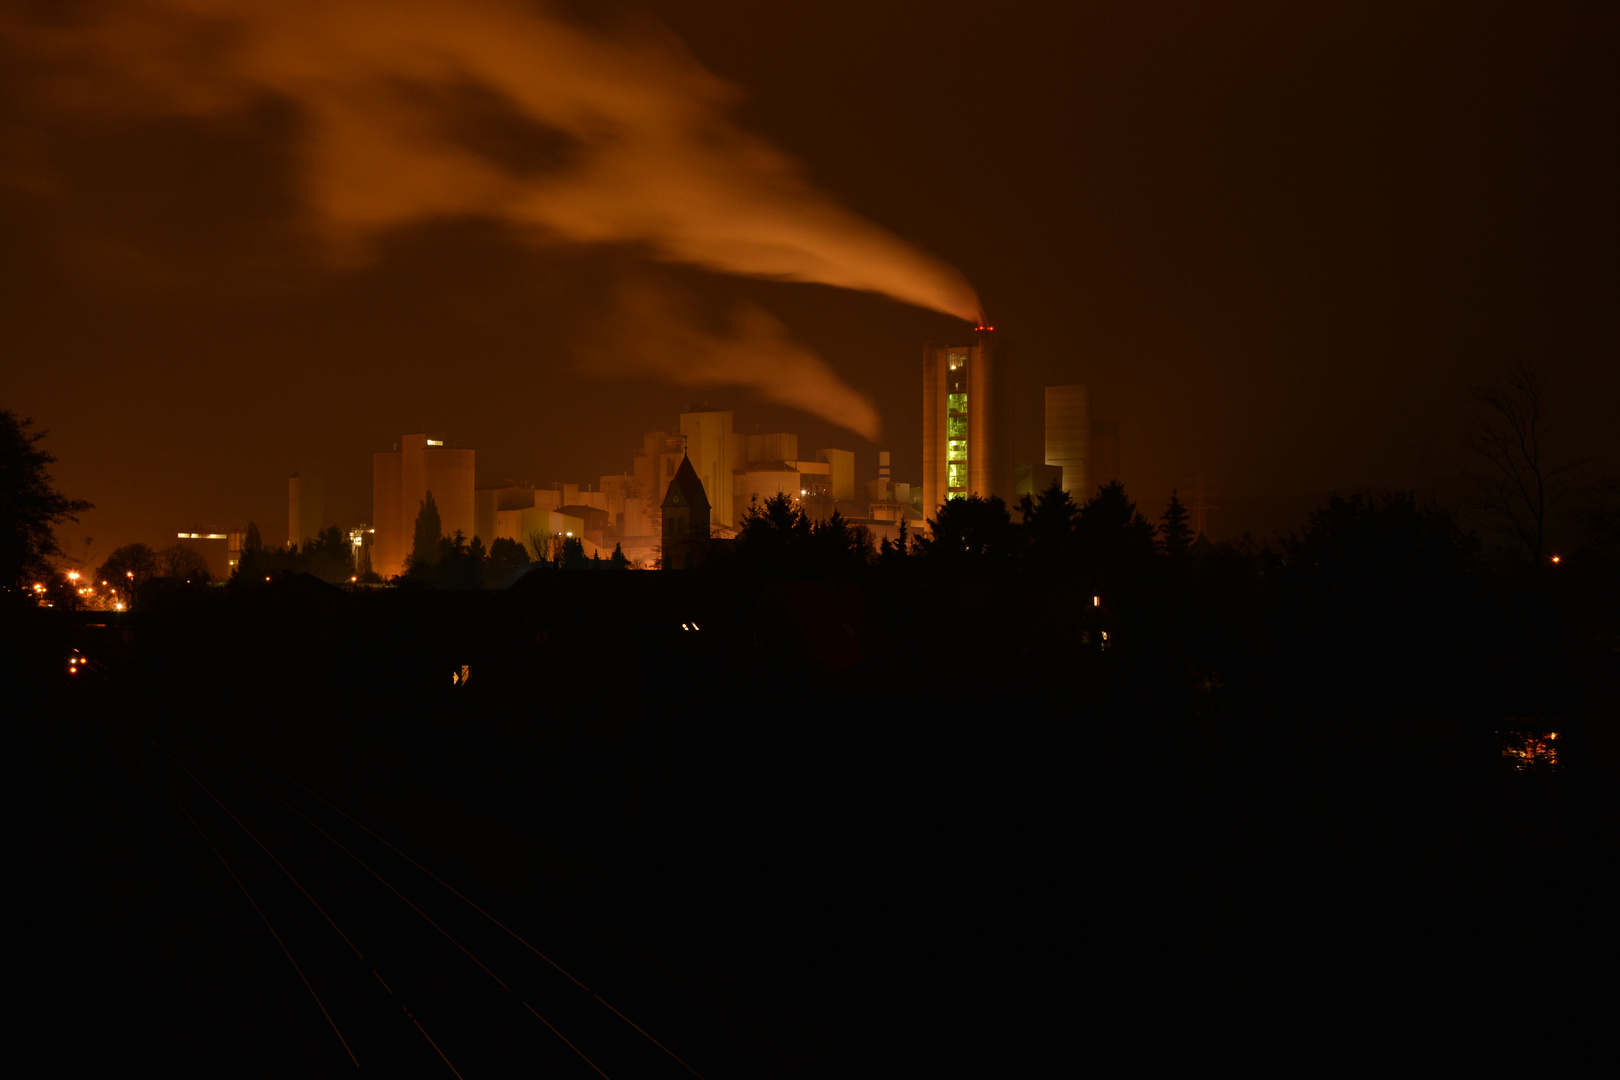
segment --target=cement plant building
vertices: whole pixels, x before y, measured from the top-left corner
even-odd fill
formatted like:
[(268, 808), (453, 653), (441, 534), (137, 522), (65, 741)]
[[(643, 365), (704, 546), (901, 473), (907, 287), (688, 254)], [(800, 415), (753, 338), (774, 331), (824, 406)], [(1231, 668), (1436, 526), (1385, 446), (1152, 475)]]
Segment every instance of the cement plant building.
[(923, 505), (931, 516), (946, 499), (976, 494), (984, 497), (997, 496), (1012, 504), (1016, 486), (1012, 441), (1013, 433), (1012, 351), (1009, 342), (997, 340), (992, 327), (979, 326), (974, 344), (925, 346), (923, 364)]
[(431, 490), (440, 515), (443, 536), (452, 536), (459, 530), (469, 541), (476, 533), (473, 449), (449, 447), (442, 437), (416, 434), (404, 436), (396, 450), (375, 453), (373, 463), (373, 520), (375, 532), (371, 550), (371, 568), (385, 579), (403, 573), (410, 549), (416, 518), (427, 494)]

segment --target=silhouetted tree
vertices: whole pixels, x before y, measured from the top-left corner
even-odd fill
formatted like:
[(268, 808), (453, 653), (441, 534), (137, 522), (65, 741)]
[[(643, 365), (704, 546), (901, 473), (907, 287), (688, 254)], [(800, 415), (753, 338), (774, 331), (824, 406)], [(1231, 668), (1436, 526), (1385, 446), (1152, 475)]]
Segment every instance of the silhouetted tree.
[(788, 566), (791, 561), (803, 561), (808, 551), (812, 530), (811, 523), (803, 511), (788, 494), (779, 491), (762, 502), (752, 502), (745, 513), (738, 532), (737, 549), (739, 560), (755, 568)]
[(443, 539), (441, 517), (432, 493), (428, 491), (420, 504), (414, 527), (412, 548), (406, 560), (406, 575), (419, 577), (428, 575), (430, 568), (438, 562), (443, 550), (442, 543)]
[(824, 574), (845, 575), (867, 565), (872, 557), (872, 540), (870, 531), (863, 526), (851, 526), (836, 508), (828, 519), (811, 526), (809, 543), (810, 563), (802, 568)]
[(1034, 501), (1027, 495), (1020, 500), (1021, 530), (1023, 534), (1027, 557), (1037, 563), (1054, 563), (1067, 560), (1073, 553), (1075, 523), (1078, 511), (1068, 492), (1063, 489), (1059, 480), (1055, 479)]
[(441, 538), (439, 546), (439, 557), (426, 577), (435, 587), (447, 589), (476, 589), (482, 586), (484, 568), (487, 558), (481, 540), (475, 536), (470, 543), (458, 528), (451, 538)]
[(158, 565), (155, 553), (147, 544), (137, 542), (121, 546), (113, 551), (97, 571), (98, 579), (107, 581), (110, 587), (119, 591), (128, 602), (132, 602), (137, 589), (157, 573)]
[(264, 567), (262, 539), (259, 528), (255, 523), (250, 521), (246, 529), (237, 567), (232, 573), (228, 582), (234, 589), (253, 588), (263, 584), (268, 570)]
[(1363, 494), (1332, 495), (1325, 506), (1311, 513), (1306, 529), (1282, 541), (1283, 560), (1268, 571), (1282, 605), (1284, 642), (1297, 652), (1294, 668), (1303, 678), (1320, 680), (1344, 673), (1336, 679), (1335, 693), (1345, 700), (1400, 691), (1411, 702), (1421, 702), (1424, 694), (1454, 699), (1464, 689), (1453, 669), (1471, 641), (1473, 576), (1478, 539), (1461, 531), (1447, 511), (1435, 505), (1419, 503), (1411, 492), (1395, 492), (1376, 499)]
[(168, 546), (155, 554), (158, 575), (180, 582), (205, 584), (211, 577), (205, 558), (193, 548), (179, 543)]
[(1473, 407), (1472, 425), (1465, 442), (1479, 466), (1467, 474), (1476, 486), (1478, 506), (1485, 512), (1489, 527), (1518, 543), (1541, 576), (1546, 551), (1548, 526), (1572, 492), (1582, 486), (1588, 459), (1554, 459), (1548, 448), (1552, 430), (1547, 378), (1538, 367), (1523, 361), (1513, 361), (1494, 382), (1469, 388), (1469, 399)]
[(27, 578), (42, 578), (49, 570), (48, 560), (61, 554), (53, 527), (65, 521), (77, 521), (77, 514), (91, 508), (89, 501), (68, 498), (56, 489), (47, 468), (57, 460), (38, 446), (47, 432), (30, 433), (31, 419), (20, 420), (9, 411), (0, 411), (0, 587), (15, 589), (28, 584)]
[(1361, 493), (1331, 495), (1325, 506), (1310, 513), (1307, 529), (1282, 541), (1290, 571), (1325, 599), (1332, 596), (1386, 610), (1413, 596), (1448, 591), (1471, 569), (1478, 547), (1477, 539), (1461, 531), (1448, 511), (1436, 505), (1419, 503), (1412, 492), (1393, 492), (1376, 499)]
[(622, 551), (622, 545), (617, 542), (609, 561), (609, 568), (615, 570), (620, 570), (627, 569), (629, 565), (629, 561)]
[(530, 532), (527, 538), (527, 547), (533, 562), (553, 567), (560, 559), (562, 537), (535, 530)]
[(563, 538), (558, 559), (558, 568), (572, 570), (589, 568), (590, 560), (585, 556), (582, 541), (577, 537), (568, 536)]
[(305, 543), (296, 563), (296, 569), (334, 584), (349, 581), (356, 573), (350, 561), (352, 546), (340, 527), (333, 525), (319, 530), (316, 536)]
[(1175, 557), (1186, 555), (1194, 538), (1191, 530), (1187, 523), (1189, 516), (1179, 500), (1178, 493), (1173, 489), (1169, 504), (1161, 519), (1164, 523), (1160, 529), (1159, 541), (1160, 549), (1168, 555)]
[(1115, 567), (1154, 553), (1156, 528), (1138, 512), (1119, 481), (1115, 480), (1103, 486), (1080, 509), (1076, 526), (1076, 536), (1080, 546), (1082, 558), (1103, 569)]
[(938, 508), (935, 518), (929, 520), (931, 535), (918, 541), (922, 554), (937, 563), (955, 563), (970, 562), (987, 565), (1005, 562), (1012, 556), (1016, 538), (1008, 509), (1000, 497), (983, 498), (975, 494), (963, 498), (949, 499)]
[(489, 556), (484, 566), (484, 583), (486, 588), (504, 588), (511, 584), (532, 562), (522, 543), (509, 538), (497, 538), (490, 545)]

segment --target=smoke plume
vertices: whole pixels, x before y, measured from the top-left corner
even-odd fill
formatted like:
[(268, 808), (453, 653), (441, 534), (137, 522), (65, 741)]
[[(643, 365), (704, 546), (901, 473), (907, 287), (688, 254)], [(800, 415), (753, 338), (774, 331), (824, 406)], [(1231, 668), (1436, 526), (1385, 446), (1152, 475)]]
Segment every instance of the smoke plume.
[(479, 215), (555, 240), (639, 245), (650, 258), (739, 275), (817, 283), (875, 293), (970, 320), (980, 311), (973, 290), (957, 271), (842, 207), (810, 183), (788, 156), (740, 129), (728, 115), (738, 93), (705, 69), (672, 38), (649, 28), (612, 34), (572, 24), (544, 8), (516, 0), (132, 0), (87, 6), (79, 22), (9, 27), (6, 36), (52, 66), (55, 100), (111, 108), (219, 115), (274, 97), (293, 103), (302, 115), (301, 180), (308, 207), (329, 239), (351, 245), (392, 226), (442, 215)]
[(875, 443), (882, 426), (873, 400), (848, 386), (820, 356), (796, 341), (776, 318), (754, 304), (739, 304), (729, 313), (728, 326), (722, 333), (701, 328), (681, 314), (688, 306), (678, 296), (644, 280), (619, 290), (612, 317), (602, 320), (598, 338), (588, 343), (593, 368), (627, 374), (644, 371), (676, 385), (695, 386), (737, 384), (749, 386), (766, 400), (800, 409), (846, 428)]

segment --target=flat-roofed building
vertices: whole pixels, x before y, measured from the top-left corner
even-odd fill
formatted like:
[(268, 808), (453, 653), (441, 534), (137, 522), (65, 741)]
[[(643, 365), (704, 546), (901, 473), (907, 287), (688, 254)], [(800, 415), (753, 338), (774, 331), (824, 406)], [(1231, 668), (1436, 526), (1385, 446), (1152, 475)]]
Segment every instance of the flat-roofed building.
[(1077, 505), (1084, 503), (1093, 491), (1088, 472), (1091, 437), (1091, 419), (1088, 387), (1081, 384), (1047, 386), (1044, 391), (1044, 460), (1046, 465), (1061, 468), (1061, 486)]
[(403, 573), (414, 533), (415, 522), (428, 493), (432, 492), (440, 518), (442, 535), (452, 538), (458, 530), (468, 541), (477, 534), (477, 502), (474, 483), (475, 452), (471, 449), (449, 446), (441, 436), (421, 433), (403, 436), (398, 449), (374, 454), (373, 516), (376, 532), (372, 550), (373, 569), (385, 579)]

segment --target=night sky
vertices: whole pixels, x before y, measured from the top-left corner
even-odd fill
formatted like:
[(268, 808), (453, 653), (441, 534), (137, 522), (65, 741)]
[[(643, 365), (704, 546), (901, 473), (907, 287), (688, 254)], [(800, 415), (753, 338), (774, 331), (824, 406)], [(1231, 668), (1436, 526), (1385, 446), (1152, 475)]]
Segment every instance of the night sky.
[(664, 2), (590, 7), (588, 16), (519, 3), (253, 4), (168, 0), (149, 4), (7, 3), (0, 13), (0, 404), (48, 429), (58, 486), (98, 507), (59, 534), (68, 553), (101, 561), (116, 545), (257, 521), (269, 541), (286, 536), (286, 479), (304, 458), (324, 461), (329, 518), (346, 526), (370, 518), (370, 453), (423, 429), (477, 449), (479, 481), (587, 482), (627, 469), (640, 437), (694, 403), (735, 410), (739, 431), (799, 431), (802, 448), (851, 447), (861, 479), (892, 449), (897, 480), (920, 480), (920, 358), (924, 341), (961, 338), (973, 298), (1019, 350), (1019, 460), (1040, 459), (1040, 387), (1088, 382), (1098, 412), (1119, 418), (1125, 486), (1151, 515), (1199, 468), (1226, 499), (1310, 496), (1335, 488), (1446, 486), (1460, 468), (1464, 389), (1518, 357), (1542, 363), (1553, 379), (1564, 453), (1620, 459), (1616, 248), (1620, 183), (1620, 17), (1612, 4), (1075, 4)]

